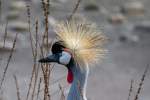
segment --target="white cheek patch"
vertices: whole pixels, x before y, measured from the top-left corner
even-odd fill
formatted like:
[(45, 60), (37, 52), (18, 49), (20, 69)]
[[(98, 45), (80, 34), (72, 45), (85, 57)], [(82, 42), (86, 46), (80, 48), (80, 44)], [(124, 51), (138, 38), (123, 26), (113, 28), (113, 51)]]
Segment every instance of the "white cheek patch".
[(59, 59), (59, 61), (60, 63), (65, 65), (69, 64), (69, 63), (71, 59), (71, 54), (67, 52), (63, 51), (62, 54), (62, 55)]

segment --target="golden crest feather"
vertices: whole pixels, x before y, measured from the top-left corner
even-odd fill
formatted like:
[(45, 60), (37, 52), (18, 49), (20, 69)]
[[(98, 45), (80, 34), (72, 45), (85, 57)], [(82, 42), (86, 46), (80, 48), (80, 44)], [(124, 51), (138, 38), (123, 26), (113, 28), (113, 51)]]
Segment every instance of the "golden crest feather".
[(62, 22), (58, 23), (54, 29), (57, 35), (57, 39), (60, 41), (64, 41), (63, 42), (66, 48), (68, 48), (72, 54), (74, 58), (79, 64), (83, 61), (87, 63), (93, 63), (99, 60), (103, 55), (105, 51), (102, 47), (103, 44), (105, 40), (106, 39), (104, 35), (102, 35), (101, 31), (100, 31), (96, 29), (96, 25), (88, 23), (85, 21), (80, 22), (75, 20), (69, 20), (71, 21)]

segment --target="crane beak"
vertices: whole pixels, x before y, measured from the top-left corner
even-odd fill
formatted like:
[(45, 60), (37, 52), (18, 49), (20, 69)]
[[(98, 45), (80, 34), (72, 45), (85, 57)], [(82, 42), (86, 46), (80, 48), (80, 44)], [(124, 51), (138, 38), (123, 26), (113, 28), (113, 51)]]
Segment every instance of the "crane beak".
[(54, 54), (50, 55), (46, 57), (39, 60), (40, 63), (46, 63), (55, 62), (59, 62), (59, 55), (57, 54)]

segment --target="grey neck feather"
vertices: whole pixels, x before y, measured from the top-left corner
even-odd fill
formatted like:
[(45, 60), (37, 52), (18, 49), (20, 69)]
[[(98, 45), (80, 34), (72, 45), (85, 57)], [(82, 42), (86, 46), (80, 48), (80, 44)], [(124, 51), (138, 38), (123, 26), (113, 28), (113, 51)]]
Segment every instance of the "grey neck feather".
[(80, 69), (80, 66), (76, 64), (71, 64), (70, 67), (73, 73), (74, 77), (74, 79), (69, 92), (67, 100), (87, 100), (86, 95), (86, 90), (87, 82), (89, 71), (88, 65), (86, 64), (84, 64), (82, 65), (83, 69)]

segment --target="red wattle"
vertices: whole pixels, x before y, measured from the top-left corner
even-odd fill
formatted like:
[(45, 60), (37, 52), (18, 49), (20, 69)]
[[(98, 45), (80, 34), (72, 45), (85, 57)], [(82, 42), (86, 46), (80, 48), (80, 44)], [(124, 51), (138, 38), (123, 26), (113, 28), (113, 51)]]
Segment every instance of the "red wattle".
[(70, 83), (70, 85), (73, 81), (73, 74), (71, 70), (68, 70), (68, 74), (67, 79), (68, 83)]

